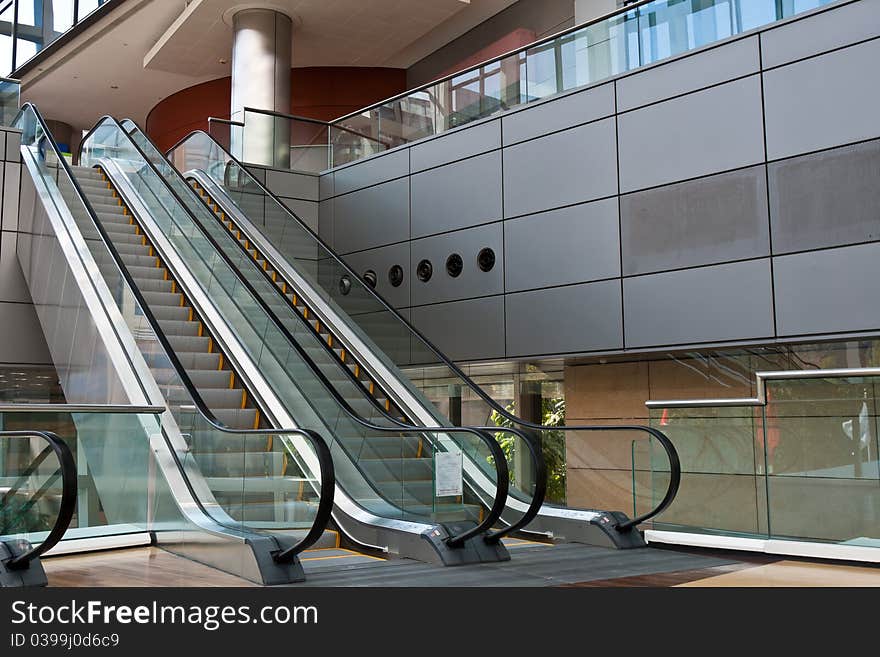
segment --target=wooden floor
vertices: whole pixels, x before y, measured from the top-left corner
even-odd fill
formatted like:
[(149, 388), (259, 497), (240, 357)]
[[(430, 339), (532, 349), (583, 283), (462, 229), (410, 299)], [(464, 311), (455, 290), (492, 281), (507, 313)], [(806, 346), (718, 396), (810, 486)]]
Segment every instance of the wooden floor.
[(699, 579), (677, 585), (685, 587), (880, 587), (880, 568), (785, 560), (770, 564), (757, 566)]
[(42, 561), (50, 587), (245, 587), (254, 585), (248, 581), (175, 555), (155, 547), (144, 547), (49, 558)]
[[(880, 587), (880, 567), (850, 565), (783, 559), (762, 555), (713, 552), (713, 556), (723, 555), (732, 563), (708, 568), (599, 580), (570, 585), (577, 587), (778, 587)], [(242, 587), (255, 586), (250, 582), (174, 555), (158, 548), (144, 547), (51, 558), (43, 561), (50, 587)]]

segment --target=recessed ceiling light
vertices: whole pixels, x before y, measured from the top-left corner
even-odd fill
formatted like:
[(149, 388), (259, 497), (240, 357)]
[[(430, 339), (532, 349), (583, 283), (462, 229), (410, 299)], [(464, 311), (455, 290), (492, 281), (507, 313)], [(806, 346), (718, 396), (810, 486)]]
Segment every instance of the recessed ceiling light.
[(225, 64), (227, 63), (227, 59), (225, 58), (220, 58), (219, 61), (220, 64)]
[(119, 86), (114, 84), (111, 84), (110, 87), (112, 89), (119, 89)]

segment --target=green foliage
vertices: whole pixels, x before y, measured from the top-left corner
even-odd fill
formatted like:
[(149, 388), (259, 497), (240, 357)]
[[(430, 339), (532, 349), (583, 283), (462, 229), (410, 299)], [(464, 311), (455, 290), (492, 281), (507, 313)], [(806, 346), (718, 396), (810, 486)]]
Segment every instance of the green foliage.
[[(548, 474), (546, 502), (565, 504), (566, 488), (566, 460), (564, 431), (543, 431), (541, 435), (543, 452)], [(563, 426), (565, 418), (565, 398), (542, 398), (542, 417), (541, 424), (545, 426)], [(497, 433), (496, 438), (510, 463), (514, 457), (519, 438), (509, 433)], [(500, 427), (513, 427), (513, 422), (493, 410), (489, 421)], [(505, 407), (508, 412), (515, 415), (515, 404), (511, 403)], [(516, 485), (515, 473), (511, 471), (511, 485)]]

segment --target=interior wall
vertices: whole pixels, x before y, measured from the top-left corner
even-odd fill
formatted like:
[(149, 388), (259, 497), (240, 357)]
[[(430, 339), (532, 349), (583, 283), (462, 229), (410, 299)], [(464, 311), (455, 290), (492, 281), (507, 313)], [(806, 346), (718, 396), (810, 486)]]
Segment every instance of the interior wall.
[[(331, 120), (404, 91), (406, 82), (406, 73), (403, 69), (355, 67), (316, 67), (291, 70), (291, 110), (294, 114), (322, 120)], [(227, 77), (200, 84), (180, 91), (160, 101), (148, 114), (145, 130), (163, 152), (193, 130), (207, 130), (209, 117), (228, 118), (230, 109), (231, 78)]]

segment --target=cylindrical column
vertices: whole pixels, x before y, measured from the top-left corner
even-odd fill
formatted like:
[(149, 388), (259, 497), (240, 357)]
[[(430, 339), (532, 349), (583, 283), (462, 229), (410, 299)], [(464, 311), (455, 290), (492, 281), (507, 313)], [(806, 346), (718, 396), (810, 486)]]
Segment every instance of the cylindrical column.
[(245, 9), (233, 16), (233, 32), (231, 115), (232, 120), (245, 122), (244, 130), (233, 130), (231, 141), (233, 152), (246, 162), (284, 168), (289, 167), (290, 151), (290, 125), (288, 120), (244, 112), (245, 107), (289, 113), (291, 99), (292, 21), (288, 16), (270, 9)]

